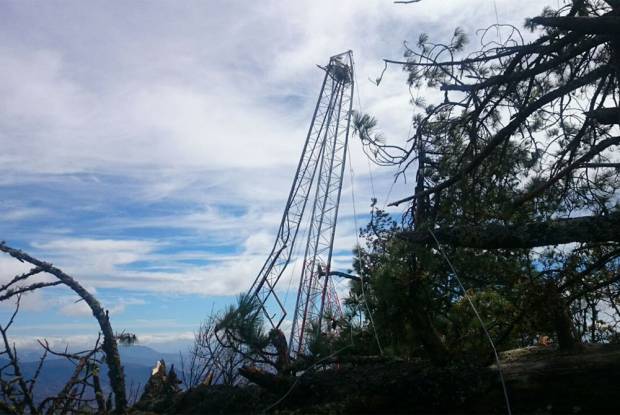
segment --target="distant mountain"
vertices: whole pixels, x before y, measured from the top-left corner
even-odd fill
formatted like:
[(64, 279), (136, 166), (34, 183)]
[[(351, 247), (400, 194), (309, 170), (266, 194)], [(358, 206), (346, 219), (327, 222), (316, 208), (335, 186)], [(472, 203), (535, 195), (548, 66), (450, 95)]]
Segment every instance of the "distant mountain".
[(21, 348), (17, 349), (17, 353), (18, 357), (21, 362), (27, 362), (38, 361), (43, 354), (43, 350), (39, 347), (40, 348)]
[[(127, 362), (154, 367), (157, 361), (161, 359), (165, 360), (168, 366), (172, 363), (178, 366), (180, 358), (178, 354), (160, 352), (149, 347), (141, 345), (133, 345), (129, 346), (119, 345), (119, 352), (123, 363)], [(43, 352), (41, 348), (26, 348), (17, 350), (19, 359), (22, 362), (38, 362)], [(57, 357), (51, 356), (48, 355), (48, 359), (57, 359)], [(70, 353), (73, 350), (69, 349)]]
[[(135, 345), (133, 346), (120, 346), (119, 351), (124, 369), (128, 394), (132, 393), (131, 389), (140, 391), (147, 381), (153, 368), (158, 360), (164, 359), (168, 368), (172, 363), (179, 374), (181, 370), (179, 354), (162, 353), (145, 346)], [(35, 401), (41, 401), (46, 397), (56, 395), (63, 387), (72, 374), (75, 367), (71, 362), (63, 358), (48, 355), (46, 359), (34, 389)], [(41, 354), (41, 350), (31, 349), (18, 350), (21, 369), (26, 379), (30, 379), (34, 374), (38, 365)], [(107, 379), (107, 366), (103, 366), (101, 375), (102, 385), (106, 394), (110, 389)], [(0, 365), (4, 366), (9, 361), (0, 357)]]
[(176, 368), (180, 369), (180, 359), (179, 354), (169, 353), (163, 353), (146, 346), (138, 345), (133, 345), (131, 346), (119, 346), (119, 352), (121, 356), (121, 360), (123, 364), (129, 363), (149, 366), (150, 368), (154, 367), (157, 361), (163, 359), (168, 367), (172, 364), (174, 364)]

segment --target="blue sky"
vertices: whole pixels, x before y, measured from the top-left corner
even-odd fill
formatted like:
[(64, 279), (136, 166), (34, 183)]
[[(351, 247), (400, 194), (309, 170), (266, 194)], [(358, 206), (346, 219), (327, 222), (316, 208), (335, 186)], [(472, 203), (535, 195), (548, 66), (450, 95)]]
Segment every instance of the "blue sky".
[[(447, 40), (457, 25), (469, 32), (495, 22), (494, 2), (486, 0), (425, 1), (414, 5), (396, 5), (387, 0), (305, 1), (131, 1), (5, 1), (0, 6), (0, 239), (64, 269), (92, 291), (110, 311), (114, 328), (136, 333), (143, 343), (167, 351), (189, 340), (202, 319), (249, 287), (271, 247), (323, 74), (315, 64), (325, 64), (329, 56), (350, 49), (354, 50), (359, 92), (356, 108), (377, 116), (382, 131), (391, 143), (402, 143), (409, 131), (411, 112), (404, 74), (396, 68), (389, 70), (379, 88), (370, 82), (382, 71), (382, 57), (400, 58), (404, 39), (414, 42), (422, 31), (439, 40)], [(55, 288), (28, 295), (12, 335), (19, 344), (44, 336), (58, 343), (80, 343), (92, 338), (97, 330), (86, 309), (67, 289)], [(369, 166), (354, 138), (351, 149), (358, 212), (366, 213), (372, 196), (370, 173), (381, 205), (385, 202), (394, 170)], [(350, 178), (346, 176), (336, 242), (336, 267), (348, 268), (355, 237)], [(539, 1), (496, 1), (499, 19), (519, 25), (544, 7)], [(0, 258), (0, 282), (24, 268), (6, 258)], [(407, 194), (408, 184), (398, 183), (389, 195), (390, 201)], [(282, 283), (282, 296), (292, 286), (296, 277), (292, 271)], [(2, 305), (0, 318), (5, 319), (10, 307)]]

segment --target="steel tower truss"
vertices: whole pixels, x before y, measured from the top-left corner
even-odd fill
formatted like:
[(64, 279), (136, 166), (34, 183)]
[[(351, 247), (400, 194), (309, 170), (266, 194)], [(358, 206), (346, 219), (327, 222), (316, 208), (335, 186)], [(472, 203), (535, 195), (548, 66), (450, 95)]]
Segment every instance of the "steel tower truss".
[[(289, 343), (289, 349), (293, 357), (307, 350), (308, 332), (311, 326), (317, 330), (328, 331), (333, 321), (322, 318), (327, 315), (337, 319), (341, 316), (340, 306), (332, 280), (328, 276), (331, 264), (338, 209), (344, 172), (351, 119), (354, 84), (352, 51), (331, 57), (327, 66), (322, 68), (325, 72), (321, 90), (273, 248), (248, 293), (257, 298), (271, 326), (279, 329), (288, 314), (276, 291), (276, 286), (291, 259), (300, 228), (307, 224), (308, 236), (304, 242), (305, 251)], [(307, 210), (311, 210), (310, 217), (304, 215)]]

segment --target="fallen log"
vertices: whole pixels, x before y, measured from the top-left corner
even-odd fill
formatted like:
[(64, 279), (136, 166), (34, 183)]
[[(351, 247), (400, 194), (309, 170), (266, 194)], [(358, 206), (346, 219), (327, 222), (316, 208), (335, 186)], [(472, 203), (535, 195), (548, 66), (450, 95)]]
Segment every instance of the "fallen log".
[[(287, 397), (278, 408), (306, 412), (320, 412), (325, 408), (339, 408), (333, 412), (344, 413), (459, 413), (464, 411), (474, 413), (505, 413), (506, 407), (496, 366), (478, 367), (460, 363), (451, 367), (437, 368), (420, 361), (374, 361), (365, 356), (363, 365), (342, 365), (301, 375)], [(586, 345), (579, 351), (568, 353), (558, 351), (552, 347), (539, 346), (513, 350), (502, 354), (502, 368), (512, 406), (513, 413), (568, 412), (580, 411), (590, 413), (616, 411), (611, 402), (620, 386), (620, 345)], [(267, 392), (288, 391), (287, 382), (273, 374), (268, 383), (263, 376), (258, 384), (267, 386)]]
[[(590, 216), (562, 219), (555, 219), (542, 222), (536, 222), (514, 225), (506, 225), (498, 223), (493, 223), (481, 225), (464, 225), (434, 229), (433, 233), (440, 243), (449, 245), (453, 247), (463, 247), (477, 249), (528, 249), (537, 247), (580, 242), (586, 243), (603, 242), (620, 242), (620, 212), (614, 212), (608, 215)], [(407, 231), (397, 234), (398, 238), (420, 244), (433, 244), (434, 240), (431, 234), (426, 230)]]
[[(308, 371), (296, 378), (270, 374), (259, 369), (247, 367), (242, 370), (246, 377), (261, 386), (247, 385), (242, 387), (218, 385), (200, 386), (178, 395), (174, 405), (166, 409), (166, 413), (263, 413), (268, 408), (269, 412), (288, 413), (488, 413), (507, 413), (496, 366), (478, 367), (461, 363), (439, 369), (424, 361), (387, 361), (358, 365), (334, 365), (324, 370)], [(533, 347), (508, 351), (502, 354), (502, 366), (513, 413), (535, 414), (546, 413), (617, 413), (616, 395), (620, 387), (620, 345), (585, 345), (580, 351), (568, 353), (560, 352), (551, 347)]]
[(291, 386), (294, 380), (291, 377), (274, 374), (258, 368), (249, 366), (244, 366), (239, 369), (239, 374), (251, 382), (252, 382), (261, 387), (271, 391), (276, 392), (285, 390)]

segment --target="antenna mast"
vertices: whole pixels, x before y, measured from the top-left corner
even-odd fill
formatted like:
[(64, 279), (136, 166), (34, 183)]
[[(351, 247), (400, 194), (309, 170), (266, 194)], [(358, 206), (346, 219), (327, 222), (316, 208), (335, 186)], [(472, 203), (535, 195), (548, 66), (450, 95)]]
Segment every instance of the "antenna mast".
[[(248, 293), (257, 298), (272, 328), (280, 328), (288, 313), (276, 292), (276, 286), (290, 261), (299, 231), (305, 217), (308, 224), (308, 236), (304, 242), (305, 251), (289, 343), (289, 349), (292, 357), (307, 352), (308, 332), (310, 328), (324, 332), (331, 331), (331, 319), (339, 319), (342, 314), (334, 286), (329, 276), (338, 211), (345, 165), (352, 110), (354, 84), (352, 51), (348, 51), (331, 57), (327, 66), (320, 68), (326, 71), (322, 86), (273, 248)], [(312, 210), (309, 217), (304, 216), (308, 207)], [(325, 316), (330, 316), (330, 321), (326, 321)]]

